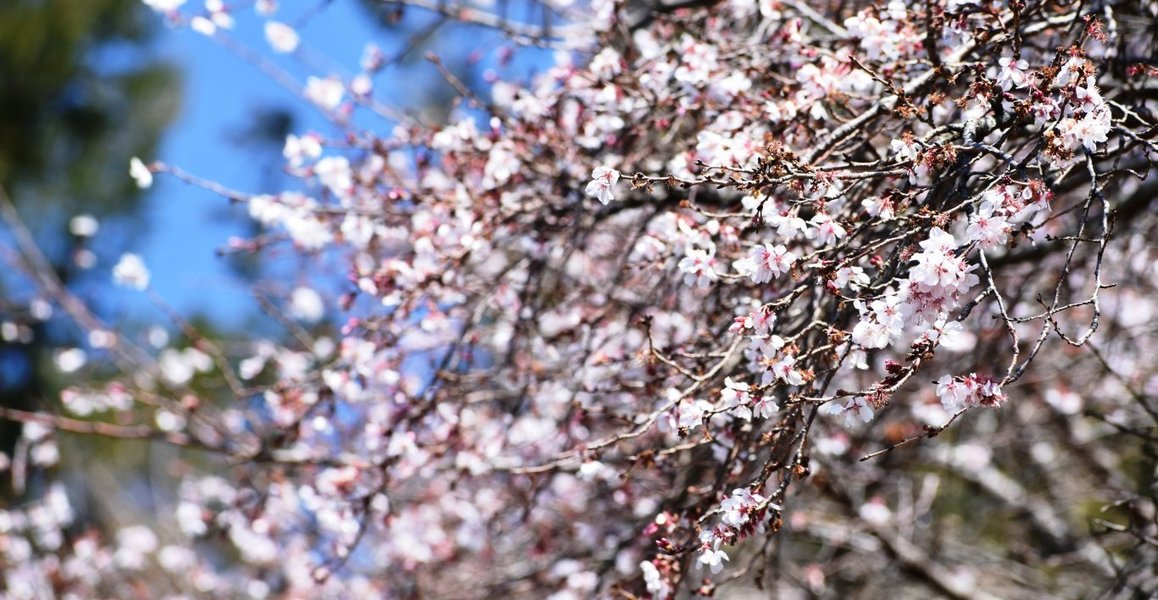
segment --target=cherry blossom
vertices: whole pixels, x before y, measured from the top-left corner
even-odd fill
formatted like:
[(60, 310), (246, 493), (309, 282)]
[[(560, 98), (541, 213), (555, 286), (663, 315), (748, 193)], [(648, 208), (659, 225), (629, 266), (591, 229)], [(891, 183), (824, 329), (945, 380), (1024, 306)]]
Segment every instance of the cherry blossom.
[(1029, 67), (1029, 63), (1024, 59), (1016, 60), (1010, 57), (1003, 57), (998, 60), (1000, 68), (997, 79), (998, 83), (1002, 89), (1008, 91), (1013, 88), (1022, 88), (1028, 86), (1031, 81), (1030, 75), (1026, 72)]
[(751, 519), (751, 513), (766, 500), (762, 495), (752, 493), (747, 487), (733, 490), (732, 495), (721, 502), (720, 507), (723, 513), (721, 522), (731, 527), (739, 529), (748, 523)]
[(122, 255), (112, 271), (114, 281), (119, 285), (139, 290), (144, 290), (149, 286), (150, 274), (139, 254), (127, 253)]
[(144, 4), (156, 11), (161, 12), (170, 12), (175, 11), (185, 4), (186, 0), (143, 0)]
[(300, 39), (296, 31), (290, 26), (277, 21), (270, 21), (265, 24), (264, 31), (266, 39), (274, 51), (280, 53), (291, 53), (295, 51), (300, 43)]
[(71, 218), (69, 222), (69, 230), (73, 235), (84, 238), (93, 237), (99, 232), (100, 223), (95, 216), (88, 214), (80, 214)]
[(604, 206), (614, 199), (613, 190), (620, 177), (620, 173), (616, 170), (605, 166), (595, 167), (591, 174), (592, 180), (587, 184), (585, 192), (590, 196), (595, 196)]
[(983, 202), (980, 206), (977, 213), (971, 218), (969, 226), (966, 231), (967, 238), (978, 242), (983, 248), (990, 249), (1000, 246), (1006, 243), (1008, 239), (1008, 235), (1012, 228), (1008, 221), (1000, 214), (996, 212), (996, 208), (992, 202)]
[(834, 243), (847, 236), (846, 230), (828, 215), (821, 213), (813, 217), (810, 222), (814, 228), (812, 231), (814, 238), (819, 245), (828, 245)]
[(831, 402), (822, 406), (820, 410), (823, 414), (842, 417), (844, 423), (846, 427), (850, 427), (859, 422), (867, 423), (873, 419), (874, 411), (867, 403), (863, 397), (856, 396), (843, 403), (836, 401)]
[(706, 249), (691, 247), (686, 250), (685, 255), (678, 263), (679, 270), (684, 273), (684, 281), (686, 285), (690, 285), (700, 288), (709, 288), (713, 281), (717, 280), (718, 276), (715, 270), (716, 260), (714, 253), (714, 248)]
[(342, 82), (332, 77), (322, 78), (311, 76), (307, 80), (303, 95), (309, 101), (328, 111), (335, 111), (341, 103), (345, 92), (345, 87)]
[(749, 277), (755, 283), (766, 283), (790, 270), (793, 264), (797, 260), (797, 256), (783, 245), (775, 245), (766, 244), (753, 247), (748, 257), (735, 262), (734, 268), (743, 275)]
[[(0, 562), (8, 595), (292, 597), (490, 597), (513, 593), (545, 598), (731, 596), (757, 584), (776, 597), (841, 595), (870, 585), (970, 598), (1147, 584), (1153, 533), (1127, 512), (1152, 510), (1129, 466), (1152, 418), (1143, 402), (1156, 387), (1146, 326), (1153, 321), (1152, 102), (1145, 93), (1144, 7), (950, 2), (824, 5), (760, 0), (643, 8), (601, 0), (552, 6), (534, 23), (517, 10), (406, 5), (406, 27), (415, 12), (474, 24), (479, 51), (460, 63), (431, 36), (425, 68), (455, 100), (421, 118), (388, 94), (415, 47), (354, 43), (349, 66), (310, 43), (297, 7), (148, 1), (168, 26), (205, 32), (230, 49), (253, 30), (261, 57), (237, 53), (322, 112), (311, 130), (290, 131), (283, 147), (284, 173), (247, 194), (199, 178), (176, 166), (133, 160), (125, 183), (172, 177), (243, 207), (250, 233), (227, 239), (220, 251), (261, 264), (252, 295), (261, 326), (217, 337), (167, 310), (125, 318), (74, 280), (58, 282), (17, 235), (0, 236), (15, 284), (0, 317), (0, 340), (17, 347), (49, 332), (76, 336), (45, 354), (69, 386), (34, 410), (0, 410), (24, 428), (0, 465), (27, 497), (0, 512)], [(73, 432), (163, 446), (165, 467), (149, 474), (174, 489), (129, 521), (104, 527), (67, 503), (78, 492), (62, 469), (77, 460)], [(1001, 520), (1026, 547), (996, 566), (976, 549), (979, 513)], [(76, 214), (70, 224), (68, 267), (98, 264), (96, 250), (109, 231)], [(119, 284), (148, 290), (148, 268), (128, 254), (112, 270)], [(1097, 514), (1113, 529), (1073, 527), (1109, 498), (1130, 499)], [(1061, 551), (1074, 569), (1040, 568)], [(126, 501), (85, 490), (85, 503)]]
[(697, 561), (697, 566), (701, 568), (705, 566), (709, 568), (713, 574), (718, 574), (725, 568), (723, 563), (730, 560), (728, 554), (719, 548), (722, 543), (722, 538), (713, 531), (704, 531), (701, 537), (701, 545), (702, 549)]
[(129, 172), (138, 187), (142, 189), (147, 189), (151, 187), (153, 182), (153, 176), (151, 170), (140, 159), (133, 157), (130, 162)]
[(874, 301), (866, 307), (862, 303), (857, 306), (863, 317), (854, 328), (851, 335), (854, 342), (866, 348), (884, 348), (897, 339), (905, 328), (905, 323), (899, 298), (895, 296), (889, 296), (883, 299)]

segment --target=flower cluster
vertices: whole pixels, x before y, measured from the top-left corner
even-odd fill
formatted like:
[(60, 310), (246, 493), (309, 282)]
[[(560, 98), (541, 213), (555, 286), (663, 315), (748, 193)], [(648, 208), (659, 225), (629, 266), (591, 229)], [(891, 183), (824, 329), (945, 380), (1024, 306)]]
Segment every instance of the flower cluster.
[[(217, 344), (180, 322), (182, 336), (111, 334), (67, 297), (55, 300), (94, 328), (86, 345), (55, 354), (60, 372), (114, 372), (112, 383), (70, 386), (60, 399), (61, 415), (12, 413), (27, 421), (20, 446), (39, 469), (57, 462), (49, 426), (166, 443), (227, 460), (198, 459), (173, 468), (177, 505), (153, 532), (132, 525), (116, 534), (82, 534), (52, 487), (47, 509), (0, 514), (0, 559), (13, 597), (35, 597), (35, 585), (52, 585), (75, 596), (135, 595), (159, 580), (200, 595), (305, 597), (500, 596), (516, 590), (557, 599), (605, 596), (668, 598), (714, 590), (711, 578), (738, 563), (768, 558), (767, 540), (785, 526), (818, 539), (840, 530), (839, 549), (905, 544), (883, 526), (902, 514), (870, 488), (852, 494), (851, 453), (878, 447), (911, 448), (977, 407), (998, 407), (1037, 384), (1012, 386), (1059, 336), (1069, 349), (1085, 345), (1113, 307), (1122, 330), (1152, 320), (1115, 297), (1106, 261), (1144, 273), (1146, 237), (1128, 240), (1139, 259), (1111, 244), (1117, 190), (1139, 190), (1152, 154), (1150, 111), (1125, 107), (1137, 93), (1092, 28), (1075, 33), (1082, 8), (966, 0), (823, 10), (803, 3), (741, 0), (636, 15), (633, 7), (599, 0), (555, 28), (480, 17), (476, 8), (438, 8), (559, 52), (537, 54), (535, 72), (515, 73), (512, 48), (480, 54), (489, 91), (471, 90), (431, 56), (461, 100), (445, 122), (428, 123), (384, 105), (372, 78), (395, 67), (378, 46), (367, 46), (356, 74), (322, 71), (276, 2), (255, 5), (273, 58), (312, 68), (296, 89), (335, 131), (295, 131), (284, 142), (286, 189), (224, 195), (245, 206), (256, 236), (231, 240), (228, 251), (273, 258), (297, 257), (303, 274), (259, 286), (260, 307), (287, 330), (283, 337)], [(195, 10), (179, 1), (147, 0), (167, 21), (225, 40), (243, 11), (215, 1)], [(133, 161), (129, 173), (143, 189), (165, 174), (223, 192), (164, 163)], [(51, 311), (42, 307), (0, 323), (5, 343), (24, 340)], [(129, 253), (111, 270), (114, 282), (148, 290), (149, 270)], [(905, 566), (959, 597), (981, 596), (914, 560)], [(834, 527), (814, 513), (830, 503), (859, 518), (858, 527)], [(825, 564), (791, 576), (823, 596)], [(931, 477), (906, 510), (931, 505), (938, 485)], [(796, 492), (820, 494), (793, 515), (786, 500)], [(99, 230), (78, 215), (72, 235), (87, 240)], [(1120, 208), (1144, 216), (1147, 203), (1124, 196)], [(1118, 376), (1135, 398), (1148, 380)], [(930, 387), (929, 371), (1003, 375), (944, 376)], [(389, 119), (386, 127), (363, 129), (369, 113)], [(819, 471), (816, 486), (798, 484)]]
[(944, 376), (936, 382), (936, 393), (945, 409), (949, 411), (955, 411), (976, 406), (997, 407), (1005, 403), (1007, 399), (1002, 390), (999, 382), (987, 377), (980, 377), (975, 374), (963, 377)]

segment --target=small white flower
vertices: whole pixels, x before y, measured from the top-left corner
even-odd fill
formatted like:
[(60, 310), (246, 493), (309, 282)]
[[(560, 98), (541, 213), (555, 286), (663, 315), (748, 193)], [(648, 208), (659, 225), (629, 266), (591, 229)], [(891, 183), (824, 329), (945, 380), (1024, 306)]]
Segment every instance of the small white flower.
[(892, 513), (884, 501), (879, 498), (874, 499), (862, 505), (858, 510), (859, 516), (868, 523), (879, 526), (887, 524), (892, 517)]
[(781, 380), (790, 385), (799, 386), (804, 384), (803, 374), (798, 370), (794, 368), (795, 358), (789, 355), (785, 355), (782, 359), (772, 365), (772, 371), (776, 378)]
[(130, 161), (129, 175), (133, 178), (140, 189), (147, 189), (152, 186), (153, 180), (152, 172), (138, 157), (132, 157)]
[(283, 150), (283, 155), (286, 159), (291, 167), (300, 167), (305, 161), (318, 159), (322, 153), (322, 147), (321, 138), (316, 134), (311, 133), (299, 137), (292, 134), (287, 135), (286, 141)]
[(160, 12), (170, 12), (175, 11), (183, 5), (186, 0), (143, 0), (143, 3), (155, 11)]
[(749, 387), (747, 383), (741, 382), (736, 382), (730, 377), (725, 378), (725, 387), (721, 393), (722, 399), (723, 407), (729, 408), (750, 402)]
[(775, 412), (779, 410), (778, 404), (770, 398), (766, 397), (759, 397), (754, 404), (754, 411), (756, 416), (766, 419), (771, 418)]
[(115, 282), (119, 285), (139, 290), (143, 290), (147, 288), (149, 284), (150, 274), (143, 261), (138, 255), (130, 253), (125, 253), (120, 259), (113, 269), (113, 277)]
[(609, 201), (614, 200), (613, 188), (620, 177), (620, 173), (616, 170), (605, 166), (595, 167), (592, 173), (592, 181), (587, 184), (586, 189), (586, 194), (596, 197), (602, 204), (606, 205)]
[(353, 173), (348, 158), (341, 156), (329, 156), (318, 161), (314, 168), (314, 172), (320, 182), (341, 198), (349, 196), (354, 186)]
[(723, 570), (723, 562), (730, 560), (727, 554), (722, 550), (709, 548), (704, 550), (698, 559), (699, 566), (707, 565), (713, 574), (717, 574)]
[(87, 363), (87, 354), (82, 348), (69, 348), (67, 349), (57, 350), (54, 354), (54, 358), (58, 369), (63, 373), (68, 374), (76, 372)]
[(686, 399), (682, 401), (677, 409), (678, 419), (678, 427), (683, 428), (693, 429), (701, 425), (705, 411), (712, 407), (708, 402), (701, 400), (688, 400)]
[(810, 222), (816, 229), (808, 231), (816, 240), (818, 244), (822, 246), (834, 243), (839, 240), (847, 236), (847, 231), (827, 214), (820, 213), (813, 217)]
[(639, 566), (642, 573), (646, 588), (654, 597), (661, 598), (666, 598), (670, 593), (670, 587), (664, 580), (661, 574), (651, 561), (642, 561)]
[(355, 96), (362, 97), (367, 97), (373, 92), (373, 81), (370, 76), (363, 74), (359, 74), (353, 78), (350, 84), (350, 90)]
[(280, 203), (277, 197), (270, 195), (259, 195), (251, 198), (248, 204), (249, 215), (257, 221), (266, 226), (271, 226), (279, 222), (287, 213), (286, 207)]
[(224, 29), (232, 29), (235, 23), (233, 17), (229, 14), (229, 10), (222, 0), (205, 0), (205, 8), (209, 13), (209, 17), (215, 26)]
[(918, 142), (911, 137), (903, 137), (899, 139), (895, 139), (890, 142), (890, 150), (892, 154), (896, 156), (897, 160), (904, 161), (912, 161), (916, 159), (920, 152), (921, 148)]
[(871, 281), (869, 277), (861, 267), (857, 266), (844, 266), (835, 273), (834, 284), (839, 288), (847, 287), (855, 290), (856, 289), (868, 285)]
[(612, 79), (622, 71), (623, 60), (619, 54), (615, 49), (608, 47), (603, 50), (593, 58), (589, 66), (592, 73), (602, 80), (608, 80)]
[(709, 288), (712, 282), (719, 278), (714, 269), (716, 262), (713, 247), (710, 251), (693, 247), (688, 247), (685, 254), (678, 264), (678, 268), (684, 275), (684, 284), (689, 286), (693, 285), (700, 288)]
[(721, 509), (723, 513), (721, 520), (725, 525), (739, 529), (748, 523), (752, 517), (751, 512), (766, 499), (758, 494), (754, 494), (746, 488), (734, 489), (731, 497), (727, 498), (721, 502)]
[(792, 265), (797, 259), (795, 254), (782, 245), (762, 244), (751, 249), (748, 256), (736, 261), (733, 266), (740, 274), (751, 278), (754, 283), (766, 283), (790, 270)]
[(52, 430), (51, 428), (36, 422), (31, 422), (23, 424), (22, 435), (30, 442), (38, 442), (48, 437)]
[(85, 238), (94, 236), (99, 231), (99, 221), (93, 216), (89, 214), (81, 214), (73, 217), (69, 223), (69, 229), (72, 234), (76, 236)]
[(1030, 77), (1027, 71), (1029, 66), (1026, 60), (1015, 60), (1011, 57), (1002, 57), (999, 61), (1000, 68), (997, 79), (998, 83), (1003, 90), (1008, 91), (1012, 88), (1020, 88), (1025, 87), (1031, 83)]
[(306, 287), (298, 287), (291, 294), (289, 313), (292, 318), (309, 323), (315, 323), (325, 316), (325, 303), (319, 294), (313, 289)]
[(187, 548), (170, 545), (162, 548), (157, 554), (158, 560), (163, 569), (171, 573), (180, 573), (192, 568), (196, 563), (196, 554)]
[(360, 62), (360, 66), (362, 70), (368, 73), (372, 73), (378, 71), (384, 66), (386, 58), (381, 49), (375, 43), (368, 43), (364, 48)]
[(184, 428), (187, 422), (185, 418), (179, 414), (164, 409), (160, 409), (155, 413), (154, 421), (160, 430), (166, 432), (173, 432), (178, 431)]
[(307, 80), (303, 93), (306, 99), (326, 110), (332, 111), (340, 107), (346, 89), (340, 81), (334, 78), (319, 78), (310, 76)]
[(295, 243), (307, 250), (319, 250), (332, 240), (332, 234), (324, 223), (312, 215), (305, 213), (290, 213), (283, 224)]
[(858, 421), (867, 423), (874, 417), (874, 410), (867, 403), (864, 398), (858, 396), (850, 399), (843, 405), (837, 401), (832, 401), (825, 404), (819, 409), (819, 412), (826, 415), (842, 417), (845, 427), (853, 427)]
[(199, 16), (190, 19), (190, 27), (197, 33), (207, 36), (211, 36), (216, 33), (217, 27), (215, 23), (209, 19)]
[(295, 51), (299, 44), (300, 40), (299, 36), (295, 30), (290, 26), (277, 21), (270, 21), (265, 24), (264, 30), (265, 38), (275, 52), (282, 53), (291, 53)]

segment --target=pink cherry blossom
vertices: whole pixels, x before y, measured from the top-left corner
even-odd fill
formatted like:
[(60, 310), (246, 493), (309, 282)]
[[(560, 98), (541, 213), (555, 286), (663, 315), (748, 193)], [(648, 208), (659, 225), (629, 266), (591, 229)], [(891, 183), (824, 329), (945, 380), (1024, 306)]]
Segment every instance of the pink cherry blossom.
[(613, 189), (620, 177), (620, 173), (616, 170), (605, 166), (595, 167), (591, 174), (592, 180), (587, 185), (585, 191), (587, 195), (596, 197), (601, 203), (605, 205), (612, 200), (614, 200)]
[(747, 258), (737, 261), (734, 266), (738, 272), (748, 277), (755, 283), (765, 283), (789, 271), (798, 257), (783, 245), (775, 245), (765, 244), (752, 248)]

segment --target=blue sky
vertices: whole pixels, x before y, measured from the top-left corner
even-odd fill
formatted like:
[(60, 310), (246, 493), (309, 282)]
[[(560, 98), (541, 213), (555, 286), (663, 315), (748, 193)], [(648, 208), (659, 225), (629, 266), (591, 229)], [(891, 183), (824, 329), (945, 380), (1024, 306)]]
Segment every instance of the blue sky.
[[(315, 130), (327, 136), (337, 130), (315, 110), (226, 49), (189, 29), (170, 29), (161, 33), (157, 51), (183, 71), (184, 95), (180, 117), (166, 133), (158, 156), (140, 157), (147, 161), (159, 160), (240, 191), (259, 193), (277, 192), (280, 185), (261, 170), (270, 163), (259, 160), (259, 152), (239, 146), (233, 139), (246, 128), (255, 110), (268, 106), (293, 109), (295, 134)], [(186, 316), (200, 311), (224, 323), (240, 323), (239, 318), (255, 309), (248, 283), (232, 276), (224, 261), (215, 254), (233, 236), (246, 234), (245, 210), (211, 193), (162, 175), (146, 197), (147, 230), (134, 249), (143, 255), (152, 272), (152, 289)], [(247, 8), (239, 8), (231, 37), (269, 58), (301, 80), (307, 75), (326, 75), (317, 68), (334, 68), (347, 78), (355, 73), (366, 42), (374, 41), (388, 54), (405, 44), (408, 31), (376, 26), (357, 1), (344, 0), (327, 3), (306, 3), (299, 6), (325, 7), (317, 12), (294, 13), (294, 2), (283, 2), (276, 19), (300, 25), (303, 47), (296, 56), (274, 56), (263, 39), (263, 20)], [(413, 105), (427, 86), (446, 86), (429, 64), (420, 60), (407, 67), (391, 67), (377, 77), (375, 97), (386, 102)], [(474, 29), (464, 36), (461, 28), (444, 36), (437, 47), (446, 56), (480, 50), (480, 69), (493, 64), (494, 51), (505, 41), (495, 33)], [(547, 57), (540, 51), (521, 51), (511, 70), (523, 74), (540, 66)], [(377, 117), (357, 119), (359, 125), (388, 133), (391, 124)], [(415, 13), (405, 19), (414, 24), (429, 23), (432, 16)]]
[[(141, 158), (164, 161), (197, 175), (245, 192), (273, 192), (261, 171), (257, 152), (238, 146), (232, 139), (247, 126), (253, 111), (265, 107), (287, 107), (295, 113), (295, 129), (329, 131), (328, 125), (314, 110), (218, 44), (188, 29), (171, 29), (161, 34), (159, 51), (182, 70), (185, 88), (180, 117), (165, 135), (159, 156)], [(254, 308), (247, 284), (231, 275), (223, 259), (215, 254), (232, 236), (246, 234), (244, 208), (230, 206), (224, 198), (161, 175), (146, 199), (148, 227), (139, 249), (152, 269), (152, 288), (185, 315), (201, 311), (226, 322)], [(356, 67), (365, 41), (383, 37), (383, 32), (364, 18), (363, 10), (349, 2), (335, 2), (300, 31), (308, 42), (341, 63)], [(261, 29), (263, 21), (246, 9), (237, 13), (237, 26), (230, 36), (264, 54), (269, 54)], [(279, 61), (290, 68), (297, 62), (290, 59)], [(284, 8), (281, 19), (294, 17)]]

